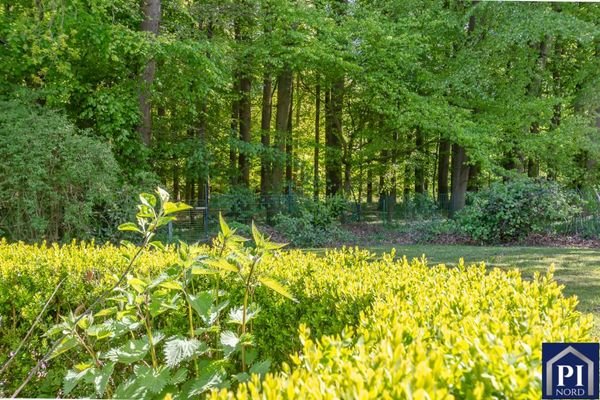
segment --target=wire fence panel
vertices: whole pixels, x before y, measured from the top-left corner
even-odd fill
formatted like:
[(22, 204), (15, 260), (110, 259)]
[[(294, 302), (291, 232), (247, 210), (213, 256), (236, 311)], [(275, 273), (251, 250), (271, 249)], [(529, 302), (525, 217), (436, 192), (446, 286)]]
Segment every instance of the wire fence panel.
[[(315, 201), (311, 198), (292, 192), (286, 194), (264, 196), (254, 193), (240, 194), (222, 194), (214, 193), (204, 201), (195, 201), (192, 209), (178, 215), (177, 220), (168, 227), (168, 241), (182, 240), (194, 242), (205, 242), (218, 231), (218, 218), (220, 214), (229, 221), (248, 225), (253, 221), (272, 224), (278, 214), (291, 215), (298, 215)], [(395, 198), (391, 196), (382, 196), (371, 203), (346, 200), (339, 198), (335, 199), (337, 207), (343, 208), (338, 214), (341, 222), (374, 223), (389, 223), (401, 221), (443, 219), (448, 218), (451, 206), (450, 196), (439, 196), (435, 198), (426, 194), (402, 194)], [(576, 216), (560, 223), (548, 224), (547, 232), (567, 235), (600, 236), (600, 195), (595, 191), (580, 191), (574, 190), (571, 194), (575, 203), (579, 205), (579, 211)], [(467, 200), (473, 195), (468, 193)]]

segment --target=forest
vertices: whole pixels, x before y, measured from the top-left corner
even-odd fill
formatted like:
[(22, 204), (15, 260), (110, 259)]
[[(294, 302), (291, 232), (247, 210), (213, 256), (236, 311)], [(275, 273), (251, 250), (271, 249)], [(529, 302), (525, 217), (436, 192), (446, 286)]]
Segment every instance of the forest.
[[(0, 229), (17, 238), (63, 238), (85, 215), (97, 220), (97, 209), (116, 209), (115, 202), (159, 181), (177, 198), (192, 204), (204, 201), (208, 192), (267, 198), (291, 192), (318, 200), (336, 196), (368, 204), (386, 199), (389, 208), (411, 196), (423, 194), (454, 212), (464, 207), (466, 194), (521, 175), (553, 181), (567, 188), (594, 188), (599, 182), (600, 74), (599, 5), (591, 3), (527, 3), (463, 1), (323, 0), (224, 0), (72, 1), (39, 0), (33, 1), (5, 1), (0, 11), (0, 92), (2, 96), (0, 153), (6, 161), (0, 168), (4, 192), (0, 197)], [(31, 204), (35, 212), (13, 210), (12, 201)], [(42, 218), (44, 203), (61, 210)], [(67, 221), (51, 233), (52, 220)], [(52, 167), (63, 175), (44, 176)]]

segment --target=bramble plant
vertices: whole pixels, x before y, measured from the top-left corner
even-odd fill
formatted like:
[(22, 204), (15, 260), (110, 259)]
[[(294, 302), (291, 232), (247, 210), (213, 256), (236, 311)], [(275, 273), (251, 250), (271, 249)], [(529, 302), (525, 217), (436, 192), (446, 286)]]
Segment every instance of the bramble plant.
[[(178, 249), (179, 260), (152, 280), (129, 272), (124, 279), (114, 278), (116, 283), (111, 296), (105, 299), (105, 309), (84, 316), (72, 314), (62, 317), (62, 322), (48, 330), (46, 335), (59, 341), (47, 360), (77, 349), (80, 356), (64, 378), (63, 393), (67, 396), (77, 388), (79, 394), (101, 397), (132, 398), (166, 397), (191, 398), (214, 388), (229, 387), (232, 383), (249, 381), (252, 374), (264, 375), (270, 367), (270, 360), (258, 360), (256, 351), (252, 351), (253, 337), (252, 321), (261, 310), (254, 300), (255, 289), (262, 285), (290, 299), (295, 300), (285, 287), (271, 277), (262, 262), (264, 256), (282, 248), (283, 244), (272, 243), (252, 225), (254, 247), (245, 246), (247, 239), (241, 237), (220, 217), (221, 231), (214, 242), (214, 255), (197, 254), (197, 250), (180, 241)], [(127, 223), (120, 226), (120, 230), (137, 232), (144, 238), (134, 257), (128, 256), (132, 267), (140, 253), (150, 247), (159, 252), (166, 250), (161, 242), (152, 240), (158, 228), (175, 219), (174, 213), (190, 208), (186, 204), (170, 202), (168, 193), (159, 188), (156, 195), (141, 193), (136, 223)], [(231, 305), (231, 294), (222, 289), (220, 282), (230, 275), (243, 291), (243, 302), (240, 306)], [(125, 254), (131, 254), (132, 243), (125, 243)]]

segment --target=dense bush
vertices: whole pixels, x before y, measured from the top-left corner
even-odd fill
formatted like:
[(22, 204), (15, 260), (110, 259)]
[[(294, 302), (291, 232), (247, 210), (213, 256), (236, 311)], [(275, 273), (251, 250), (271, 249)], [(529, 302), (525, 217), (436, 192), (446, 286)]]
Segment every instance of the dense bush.
[(250, 189), (240, 186), (230, 188), (226, 193), (220, 195), (216, 195), (211, 198), (211, 208), (215, 210), (221, 210), (228, 219), (244, 223), (249, 223), (256, 215), (258, 211), (257, 195)]
[(36, 241), (44, 239), (55, 240), (74, 238), (89, 238), (93, 235), (92, 218), (99, 208), (114, 202), (114, 194), (118, 187), (119, 168), (108, 145), (77, 130), (63, 115), (23, 101), (0, 101), (0, 188), (0, 230), (7, 236), (13, 239)]
[(521, 239), (532, 233), (539, 233), (552, 230), (554, 224), (567, 220), (577, 213), (578, 208), (571, 196), (556, 183), (542, 180), (522, 179), (515, 179), (507, 182), (494, 184), (489, 188), (474, 195), (470, 204), (461, 211), (457, 217), (462, 229), (475, 240), (488, 243), (513, 241)]
[[(261, 390), (267, 398), (304, 397), (320, 397), (328, 392), (342, 398), (369, 391), (373, 398), (385, 391), (402, 398), (411, 389), (415, 398), (426, 392), (433, 398), (443, 397), (444, 393), (463, 398), (470, 394), (475, 398), (516, 398), (539, 393), (540, 344), (542, 340), (586, 341), (592, 321), (575, 311), (575, 299), (564, 299), (557, 285), (546, 277), (524, 282), (517, 272), (506, 273), (496, 270), (487, 275), (483, 267), (431, 268), (414, 259), (411, 263), (388, 254), (378, 259), (365, 250), (345, 249), (330, 251), (322, 256), (299, 251), (290, 251), (264, 260), (274, 277), (285, 284), (299, 301), (294, 303), (259, 288), (255, 296), (262, 309), (254, 322), (259, 357), (291, 363), (293, 370), (270, 376), (261, 388), (241, 387), (240, 398), (246, 390)], [(110, 275), (124, 268), (126, 261), (121, 255), (132, 250), (106, 245), (98, 248), (90, 244), (35, 246), (2, 242), (0, 246), (0, 316), (0, 364), (4, 361), (24, 333), (61, 276), (68, 276), (63, 288), (37, 331), (42, 331), (55, 322), (58, 315), (86, 303), (110, 282)], [(6, 376), (1, 377), (0, 395), (9, 395), (21, 381), (34, 360), (48, 349), (48, 339), (37, 334)], [(59, 393), (69, 360), (60, 355), (22, 395), (55, 397)], [(154, 276), (180, 261), (174, 247), (142, 256), (136, 269), (140, 276)], [(231, 294), (232, 301), (239, 301), (242, 295), (228, 279), (222, 283)], [(192, 247), (193, 254), (214, 254), (214, 249)], [(305, 329), (298, 338), (298, 327), (302, 324), (310, 329), (310, 338)], [(185, 314), (170, 327), (184, 326)], [(354, 334), (347, 333), (344, 339), (337, 337), (343, 330), (350, 332), (357, 329)], [(300, 349), (302, 356), (288, 357)]]
[(292, 245), (300, 247), (318, 247), (328, 245), (347, 238), (346, 232), (341, 229), (339, 220), (343, 218), (346, 207), (346, 202), (340, 197), (331, 197), (326, 202), (316, 201), (306, 198), (298, 202), (293, 213), (289, 214), (280, 213), (275, 218), (275, 228), (280, 232), (290, 241)]
[(431, 268), (416, 260), (409, 264), (406, 260), (393, 262), (388, 254), (382, 261), (371, 264), (375, 268), (355, 269), (350, 265), (337, 264), (336, 270), (352, 269), (361, 277), (354, 280), (366, 286), (373, 285), (379, 293), (371, 309), (362, 313), (357, 328), (315, 340), (307, 326), (300, 329), (302, 350), (291, 358), (291, 366), (284, 365), (280, 373), (270, 374), (261, 382), (258, 378), (232, 391), (223, 390), (212, 395), (211, 399), (291, 399), (296, 398), (319, 399), (339, 398), (488, 399), (492, 398), (519, 399), (539, 398), (541, 391), (541, 344), (545, 341), (589, 341), (593, 318), (575, 312), (576, 299), (563, 299), (560, 287), (548, 276), (536, 276), (533, 281), (523, 281), (518, 271), (504, 272), (497, 269), (488, 274), (482, 266), (450, 268), (443, 266)]

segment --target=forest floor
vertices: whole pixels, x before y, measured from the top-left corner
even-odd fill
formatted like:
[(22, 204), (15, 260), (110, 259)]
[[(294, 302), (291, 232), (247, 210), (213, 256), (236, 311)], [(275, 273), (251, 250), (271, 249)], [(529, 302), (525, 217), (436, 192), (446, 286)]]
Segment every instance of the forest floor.
[[(458, 245), (407, 244), (409, 245), (398, 245), (368, 246), (370, 250), (378, 254), (389, 251), (394, 247), (398, 256), (406, 255), (410, 259), (425, 256), (430, 265), (442, 264), (453, 265), (458, 263), (459, 259), (463, 258), (466, 264), (485, 262), (488, 269), (496, 267), (504, 269), (519, 268), (526, 278), (530, 278), (536, 272), (545, 273), (551, 264), (555, 265), (554, 277), (557, 282), (564, 285), (564, 293), (568, 296), (576, 295), (580, 302), (578, 309), (583, 312), (592, 313), (594, 317), (594, 335), (600, 338), (600, 249), (569, 247), (538, 247), (520, 246), (502, 247)], [(312, 251), (323, 252), (323, 249), (312, 249)]]
[[(343, 245), (375, 246), (388, 245), (428, 244), (451, 245), (478, 245), (475, 241), (464, 235), (458, 234), (452, 230), (444, 231), (444, 220), (425, 220), (423, 221), (414, 221), (396, 222), (392, 224), (372, 223), (352, 223), (343, 225), (343, 229), (350, 233), (350, 240), (346, 242), (336, 243), (336, 247)], [(600, 248), (600, 239), (592, 239), (574, 235), (566, 235), (532, 234), (518, 242), (505, 244), (505, 246), (535, 246), (591, 248)]]

